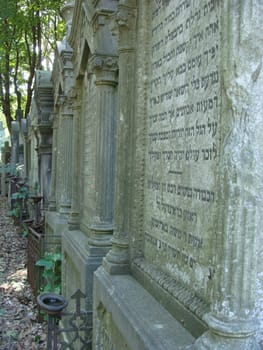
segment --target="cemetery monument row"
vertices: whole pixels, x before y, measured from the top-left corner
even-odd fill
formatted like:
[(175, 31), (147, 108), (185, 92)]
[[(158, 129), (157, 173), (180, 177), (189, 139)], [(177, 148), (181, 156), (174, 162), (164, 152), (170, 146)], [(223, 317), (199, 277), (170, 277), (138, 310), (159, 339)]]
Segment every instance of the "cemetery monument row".
[[(158, 340), (165, 338), (165, 321), (157, 336), (153, 330), (149, 338), (137, 335), (135, 324), (146, 317), (137, 299), (129, 290), (138, 288), (138, 295), (148, 290), (159, 302), (160, 312), (165, 318), (161, 304), (198, 340), (194, 340), (186, 333), (182, 342), (176, 331), (164, 349), (185, 348), (189, 345), (196, 349), (260, 349), (254, 337), (258, 329), (254, 306), (259, 291), (254, 289), (262, 268), (257, 263), (257, 242), (260, 232), (260, 217), (262, 198), (262, 83), (262, 35), (260, 27), (260, 15), (263, 9), (260, 1), (178, 0), (142, 1), (119, 1), (119, 46), (126, 40), (126, 59), (134, 59), (136, 81), (131, 80), (132, 68), (122, 65), (122, 56), (125, 49), (120, 48), (119, 69), (119, 123), (117, 133), (117, 182), (115, 194), (115, 229), (112, 248), (95, 274), (94, 349), (159, 349)], [(129, 332), (125, 332), (122, 322), (127, 305), (138, 312), (130, 316)], [(128, 149), (123, 147), (121, 133), (126, 130), (122, 123), (134, 133), (127, 136)], [(128, 88), (123, 85), (125, 74), (134, 86), (134, 96), (128, 93)], [(136, 104), (134, 113), (124, 108), (125, 104)], [(129, 212), (119, 205), (125, 195)], [(132, 161), (132, 169), (126, 171), (123, 163)], [(131, 34), (135, 20), (136, 38)], [(125, 249), (129, 251), (125, 267)], [(127, 276), (128, 266), (134, 278)], [(136, 343), (136, 335), (142, 343)], [(144, 186), (137, 185), (142, 179)], [(129, 172), (134, 173), (135, 182)], [(122, 28), (126, 17), (126, 26)], [(138, 171), (140, 160), (142, 167)], [(130, 189), (125, 189), (124, 182)]]
[[(262, 216), (263, 152), (263, 86), (262, 67), (263, 45), (262, 25), (263, 3), (258, 0), (76, 0), (65, 4), (61, 12), (66, 22), (67, 34), (58, 45), (52, 74), (38, 72), (39, 82), (35, 95), (35, 113), (42, 142), (38, 160), (34, 151), (36, 143), (31, 140), (30, 177), (33, 184), (37, 176), (49, 208), (45, 217), (46, 236), (60, 237), (62, 249), (62, 293), (69, 301), (69, 310), (73, 311), (71, 296), (79, 287), (86, 296), (85, 309), (90, 314), (89, 325), (92, 329), (93, 350), (150, 350), (199, 349), (250, 350), (263, 348), (262, 264), (260, 260), (263, 254)], [(52, 167), (52, 176), (45, 181), (44, 170), (49, 174)], [(51, 168), (51, 135), (53, 135)], [(75, 344), (76, 350), (82, 349), (79, 344)]]

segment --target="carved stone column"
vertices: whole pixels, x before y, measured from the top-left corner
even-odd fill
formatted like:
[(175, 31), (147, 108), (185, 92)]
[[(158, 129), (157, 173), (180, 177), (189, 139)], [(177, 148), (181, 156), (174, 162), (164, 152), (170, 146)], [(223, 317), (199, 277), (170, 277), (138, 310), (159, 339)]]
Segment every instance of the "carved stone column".
[(58, 125), (58, 118), (56, 113), (53, 113), (51, 116), (52, 127), (53, 131), (52, 150), (52, 164), (51, 183), (50, 196), (49, 207), (49, 211), (56, 211), (57, 206), (56, 199), (56, 188), (57, 182), (56, 184), (57, 168), (57, 151)]
[(256, 259), (256, 244), (262, 225), (262, 189), (263, 179), (262, 166), (263, 162), (262, 119), (263, 101), (262, 103), (263, 83), (262, 63), (263, 55), (263, 44), (261, 22), (262, 4), (254, 1), (241, 2), (228, 0), (222, 6), (222, 54), (224, 58), (222, 64), (224, 93), (223, 98), (223, 105), (221, 147), (218, 182), (219, 204), (219, 210), (216, 249), (216, 267), (211, 312), (204, 317), (210, 329), (196, 343), (194, 348), (216, 350), (222, 349), (249, 350), (260, 349), (254, 338), (259, 323), (254, 318)]
[(91, 246), (98, 246), (105, 245), (109, 246), (109, 235), (111, 235), (113, 230), (113, 209), (114, 187), (115, 146), (116, 91), (117, 79), (117, 58), (115, 57), (95, 54), (90, 61), (91, 70), (95, 73), (96, 79), (96, 106), (97, 120), (96, 143), (95, 149), (96, 154), (95, 159), (95, 185), (96, 199), (94, 204), (95, 208), (93, 222), (90, 226), (90, 237), (89, 242)]
[(72, 162), (72, 175), (73, 179), (72, 184), (72, 200), (70, 213), (68, 221), (68, 225), (69, 230), (75, 230), (79, 229), (80, 221), (79, 223), (80, 217), (80, 210), (79, 206), (80, 198), (79, 180), (80, 162), (80, 121), (81, 101), (79, 95), (79, 90), (80, 89), (76, 88), (73, 93), (74, 102), (72, 107), (73, 111), (73, 136), (72, 155), (73, 153)]
[(107, 271), (112, 274), (120, 274), (129, 272), (128, 245), (129, 217), (129, 210), (131, 174), (130, 167), (132, 163), (131, 156), (133, 138), (132, 134), (134, 113), (134, 106), (135, 48), (135, 5), (136, 1), (122, 1), (118, 7), (118, 12), (116, 17), (119, 28), (119, 84), (120, 86), (118, 99), (119, 101), (118, 109), (116, 159), (117, 166), (116, 171), (115, 204), (114, 221), (115, 225), (112, 243), (112, 248), (105, 258), (103, 264)]
[(52, 152), (52, 130), (51, 125), (49, 122), (48, 125), (42, 124), (38, 125), (38, 131), (40, 135), (40, 141), (38, 149), (39, 161), (39, 178), (41, 193), (43, 197), (43, 206), (46, 210), (48, 208), (50, 197), (50, 190), (51, 174)]
[(60, 187), (59, 196), (59, 212), (62, 216), (69, 213), (71, 208), (72, 190), (72, 137), (73, 115), (72, 107), (65, 103), (63, 110), (60, 117), (60, 134), (59, 132), (61, 138), (60, 143), (60, 149), (57, 151), (60, 153), (59, 157), (59, 161), (57, 165), (59, 177), (56, 181), (59, 181), (59, 189)]

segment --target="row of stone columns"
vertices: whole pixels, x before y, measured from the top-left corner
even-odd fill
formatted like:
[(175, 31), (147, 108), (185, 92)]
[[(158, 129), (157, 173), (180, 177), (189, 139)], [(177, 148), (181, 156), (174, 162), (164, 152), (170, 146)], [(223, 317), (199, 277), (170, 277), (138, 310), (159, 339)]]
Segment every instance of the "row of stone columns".
[[(262, 84), (262, 74), (253, 81), (253, 72), (248, 58), (244, 52), (243, 59), (239, 57), (240, 51), (237, 33), (243, 32), (247, 36), (245, 28), (237, 28), (235, 23), (229, 24), (229, 2), (225, 0), (223, 8), (225, 23), (222, 40), (225, 51), (229, 53), (224, 62), (228, 87), (225, 98), (231, 100), (232, 108), (228, 110), (223, 118), (225, 123), (229, 123), (229, 135), (225, 135), (224, 151), (221, 156), (220, 173), (218, 178), (220, 193), (218, 219), (217, 245), (219, 249), (215, 253), (215, 259), (217, 268), (211, 305), (211, 313), (204, 317), (210, 330), (195, 342), (194, 349), (259, 349), (254, 337), (259, 324), (253, 317), (255, 300), (256, 250), (256, 238), (258, 234), (259, 207), (261, 200), (260, 190), (262, 186), (258, 180), (261, 166), (259, 161), (262, 157), (261, 146), (262, 140), (259, 136), (262, 125), (260, 121), (260, 112), (263, 108), (259, 95)], [(131, 153), (131, 135), (133, 128), (133, 92), (129, 90), (135, 85), (132, 79), (134, 75), (134, 26), (129, 23), (133, 18), (131, 12), (136, 2), (128, 1), (119, 5), (119, 13), (122, 17), (119, 35), (119, 65), (121, 69), (119, 73), (119, 83), (121, 87), (118, 98), (119, 103), (117, 139), (117, 160), (115, 208), (115, 228), (112, 241), (112, 248), (104, 260), (104, 267), (110, 274), (123, 274), (129, 271), (128, 251), (129, 237), (129, 213), (124, 209), (129, 207), (126, 202), (129, 197), (129, 164)], [(246, 81), (248, 75), (252, 85), (247, 89), (247, 96), (236, 95), (241, 80)], [(240, 18), (254, 12), (257, 6), (251, 2), (242, 8), (234, 4), (240, 12)], [(257, 20), (254, 24), (253, 32), (260, 32)], [(260, 67), (259, 55), (255, 60), (255, 67)], [(250, 20), (243, 18), (249, 29), (252, 24)], [(239, 76), (235, 77), (237, 66), (240, 67)], [(255, 41), (251, 39), (251, 51)], [(241, 127), (236, 130), (237, 123), (241, 123)], [(249, 152), (250, 157), (246, 158), (245, 152)], [(240, 192), (247, 188), (246, 194)], [(247, 183), (248, 178), (253, 182)], [(127, 8), (124, 3), (129, 4)]]
[[(237, 48), (239, 39), (235, 35), (236, 23), (229, 24), (229, 1), (224, 1), (222, 18), (227, 18), (222, 40), (224, 48), (228, 53), (224, 69), (231, 78), (224, 78), (228, 88), (224, 97), (232, 105), (224, 106), (226, 110), (224, 121), (230, 134), (221, 135), (225, 138), (220, 161), (221, 172), (218, 176), (218, 185), (220, 189), (217, 241), (218, 249), (215, 253), (215, 258), (217, 269), (214, 279), (214, 289), (211, 304), (211, 313), (204, 317), (210, 330), (196, 342), (195, 349), (258, 349), (254, 339), (256, 324), (253, 315), (255, 274), (256, 268), (255, 249), (258, 230), (258, 210), (257, 195), (253, 192), (258, 185), (257, 178), (261, 179), (258, 159), (262, 159), (258, 146), (262, 143), (259, 134), (261, 128), (260, 111), (263, 107), (259, 101), (261, 95), (256, 87), (262, 82), (260, 67), (256, 77), (247, 65), (248, 59), (245, 51), (243, 62)], [(136, 22), (136, 0), (124, 1), (119, 2), (117, 19), (119, 26), (118, 32), (119, 36), (118, 57), (119, 75), (117, 80), (117, 58), (113, 55), (93, 53), (89, 60), (90, 73), (95, 74), (96, 104), (96, 118), (98, 122), (96, 133), (95, 158), (95, 190), (96, 194), (95, 209), (89, 230), (89, 243), (91, 247), (105, 247), (109, 245), (109, 236), (113, 233), (111, 250), (104, 259), (103, 266), (111, 274), (124, 274), (130, 271), (129, 250), (129, 225), (130, 215), (128, 211), (131, 186), (131, 162), (133, 142), (134, 118), (135, 61), (136, 43), (134, 35)], [(52, 146), (59, 151), (52, 163), (58, 174), (56, 179), (52, 179), (52, 190), (57, 186), (60, 194), (56, 204), (61, 214), (68, 214), (69, 229), (76, 229), (80, 227), (81, 216), (79, 204), (80, 189), (77, 179), (80, 166), (80, 142), (78, 138), (80, 130), (80, 105), (77, 92), (73, 102), (66, 98), (63, 109), (58, 116), (59, 120), (58, 135), (54, 126), (53, 132), (59, 143)], [(247, 96), (238, 98), (234, 90), (239, 88), (240, 79), (246, 81), (248, 75), (252, 90)], [(234, 4), (246, 24), (245, 13), (254, 9), (252, 2), (248, 2), (247, 8)], [(253, 159), (246, 159), (246, 154), (242, 153), (242, 147), (247, 137), (253, 140), (246, 149)], [(115, 109), (117, 84), (119, 84), (118, 97), (118, 110)], [(260, 31), (256, 20), (254, 32)], [(117, 137), (116, 152), (115, 154), (115, 129)], [(240, 191), (245, 188), (247, 192), (241, 196)], [(235, 77), (237, 66), (239, 70), (238, 77)], [(255, 57), (255, 67), (260, 66)], [(51, 206), (55, 208), (53, 195)], [(249, 177), (252, 181), (249, 185), (247, 181)], [(235, 160), (240, 157), (240, 164)], [(252, 44), (251, 51), (256, 48)], [(244, 171), (244, 163), (248, 169)]]

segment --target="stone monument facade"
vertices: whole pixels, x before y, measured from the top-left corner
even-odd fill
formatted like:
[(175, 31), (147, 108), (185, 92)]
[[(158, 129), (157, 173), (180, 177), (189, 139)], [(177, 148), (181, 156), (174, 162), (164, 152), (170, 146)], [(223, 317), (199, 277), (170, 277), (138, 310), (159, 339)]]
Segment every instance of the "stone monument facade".
[[(58, 46), (52, 77), (54, 84), (53, 143), (51, 194), (49, 209), (46, 216), (46, 233), (52, 235), (61, 235), (63, 264), (62, 283), (62, 293), (68, 300), (78, 288), (86, 295), (85, 310), (92, 312), (93, 274), (110, 248), (113, 229), (114, 172), (115, 164), (115, 142), (117, 91), (117, 38), (111, 33), (110, 26), (112, 14), (116, 12), (117, 1), (97, 2), (79, 2), (68, 2), (62, 9), (62, 15), (65, 20), (67, 29), (66, 35)], [(69, 303), (69, 309), (75, 307)], [(92, 325), (92, 313), (89, 321)]]
[(65, 5), (61, 11), (67, 25), (67, 33), (57, 50), (52, 78), (54, 86), (53, 139), (51, 195), (46, 221), (47, 231), (61, 235), (63, 260), (62, 292), (67, 299), (79, 288), (87, 295), (85, 309), (93, 312), (93, 350), (219, 349), (259, 349), (263, 342), (262, 329), (258, 320), (262, 322), (262, 263), (256, 258), (262, 256), (262, 235), (261, 231), (263, 142), (262, 135), (263, 88), (262, 61), (263, 52), (261, 22), (263, 7), (260, 1), (214, 0), (76, 0)]
[[(263, 269), (257, 263), (257, 243), (260, 238), (260, 219), (262, 207), (261, 188), (262, 140), (260, 136), (263, 124), (261, 119), (262, 107), (262, 36), (259, 25), (263, 8), (259, 2), (213, 1), (120, 1), (116, 15), (119, 39), (119, 86), (117, 123), (115, 209), (112, 248), (95, 274), (94, 309), (94, 349), (167, 349), (182, 348), (205, 349), (258, 349), (259, 345), (255, 338), (258, 328), (255, 311), (257, 273)], [(158, 300), (158, 320), (149, 310), (155, 310), (146, 291)], [(188, 334), (177, 331), (167, 342), (168, 328), (178, 329), (177, 320)], [(173, 322), (166, 329), (163, 307), (173, 316)], [(145, 310), (140, 306), (139, 296), (144, 299)], [(139, 322), (152, 318), (152, 322)], [(127, 319), (128, 310), (133, 310)], [(138, 290), (134, 295), (130, 290)]]
[[(66, 34), (61, 43), (58, 43), (55, 55), (55, 61), (52, 74), (52, 79), (54, 87), (54, 103), (51, 117), (53, 133), (52, 162), (52, 174), (51, 179), (49, 209), (46, 215), (46, 234), (53, 236), (61, 236), (62, 232), (66, 229), (69, 214), (71, 206), (72, 192), (72, 145), (73, 105), (72, 90), (73, 84), (72, 49), (68, 43)], [(73, 4), (69, 3), (62, 8), (61, 12), (67, 27), (67, 31), (70, 30), (70, 25), (72, 17), (73, 8)]]
[[(30, 181), (29, 185), (32, 192), (36, 192), (43, 197), (43, 208), (47, 209), (50, 198), (51, 174), (52, 150), (52, 122), (50, 118), (53, 111), (54, 102), (53, 93), (53, 84), (51, 78), (51, 71), (36, 71), (35, 86), (30, 118), (21, 120), (21, 127), (24, 137), (24, 144), (26, 148), (24, 160), (26, 170), (28, 173)], [(28, 132), (30, 133), (30, 137), (28, 137)], [(30, 168), (33, 171), (29, 171)]]

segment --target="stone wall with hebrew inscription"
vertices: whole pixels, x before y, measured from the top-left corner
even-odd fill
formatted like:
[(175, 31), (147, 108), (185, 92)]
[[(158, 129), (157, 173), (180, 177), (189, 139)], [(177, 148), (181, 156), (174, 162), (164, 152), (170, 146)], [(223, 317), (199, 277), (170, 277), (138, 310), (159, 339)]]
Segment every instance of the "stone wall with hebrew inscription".
[(215, 235), (215, 214), (217, 198), (216, 183), (220, 113), (220, 23), (219, 19), (220, 11), (219, 0), (192, 0), (178, 1), (172, 0), (153, 3), (150, 31), (151, 44), (149, 50), (149, 74), (147, 126), (145, 193), (144, 255), (147, 261), (157, 265), (168, 274), (177, 278), (187, 286), (191, 286), (199, 294), (209, 300), (209, 280), (213, 271), (213, 239)]

